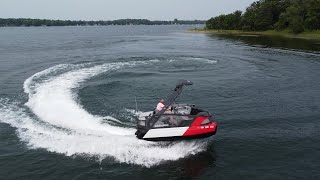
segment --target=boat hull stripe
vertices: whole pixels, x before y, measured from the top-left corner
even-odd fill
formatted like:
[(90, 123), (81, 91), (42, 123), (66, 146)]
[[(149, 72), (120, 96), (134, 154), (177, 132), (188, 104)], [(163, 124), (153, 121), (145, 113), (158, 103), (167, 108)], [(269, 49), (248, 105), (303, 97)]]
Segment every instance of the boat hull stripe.
[(183, 136), (183, 135), (187, 130), (190, 127), (179, 127), (175, 128), (165, 128), (151, 129), (147, 132), (143, 138), (155, 138), (164, 137), (168, 137)]

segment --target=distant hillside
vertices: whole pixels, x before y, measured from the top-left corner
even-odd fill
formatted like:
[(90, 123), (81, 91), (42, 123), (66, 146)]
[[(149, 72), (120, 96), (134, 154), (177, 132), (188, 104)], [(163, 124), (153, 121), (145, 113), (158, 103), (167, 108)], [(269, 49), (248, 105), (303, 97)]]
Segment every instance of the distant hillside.
[(209, 29), (236, 30), (255, 31), (278, 30), (283, 30), (287, 29), (291, 32), (296, 33), (300, 33), (306, 30), (308, 31), (319, 30), (320, 28), (320, 0), (260, 0), (253, 3), (247, 8), (245, 12), (237, 11), (233, 13), (225, 15), (221, 15), (210, 19), (206, 22), (206, 28)]
[(19, 18), (17, 19), (13, 18), (1, 19), (0, 17), (0, 27), (7, 26), (88, 26), (99, 25), (103, 26), (110, 25), (163, 25), (184, 24), (205, 24), (205, 21), (197, 20), (178, 20), (176, 19), (172, 21), (152, 21), (145, 19), (123, 19), (108, 21), (81, 21), (61, 20), (57, 20), (39, 19)]

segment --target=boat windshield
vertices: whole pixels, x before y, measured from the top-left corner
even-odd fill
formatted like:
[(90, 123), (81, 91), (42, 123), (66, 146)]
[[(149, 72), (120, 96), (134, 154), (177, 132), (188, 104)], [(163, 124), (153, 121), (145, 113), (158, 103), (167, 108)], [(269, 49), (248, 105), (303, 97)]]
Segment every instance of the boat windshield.
[(182, 127), (189, 126), (191, 125), (193, 121), (196, 116), (190, 115), (185, 115), (167, 114), (163, 114), (154, 125), (153, 128), (171, 127)]
[(166, 111), (160, 117), (158, 116), (153, 117), (157, 120), (152, 127), (153, 128), (173, 127), (183, 127), (190, 126), (196, 117), (198, 117), (201, 112), (201, 116), (211, 116), (209, 112), (199, 109), (194, 107), (194, 105), (180, 104), (173, 104), (171, 108)]

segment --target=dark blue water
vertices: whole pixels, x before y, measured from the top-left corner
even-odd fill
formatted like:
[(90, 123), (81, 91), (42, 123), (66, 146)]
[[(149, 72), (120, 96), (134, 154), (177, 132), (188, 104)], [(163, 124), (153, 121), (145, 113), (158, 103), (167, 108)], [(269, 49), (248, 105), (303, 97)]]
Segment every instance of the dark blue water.
[[(49, 27), (27, 28), (0, 28), (0, 179), (207, 179), (320, 179), (320, 157), (320, 64), (319, 43), (297, 40), (289, 42), (283, 39), (269, 40), (264, 37), (228, 37), (186, 32), (195, 26), (109, 26), (105, 27)], [(186, 89), (177, 102), (186, 103), (193, 103), (212, 112), (219, 126), (217, 134), (207, 139), (177, 142), (148, 142), (135, 139), (135, 96), (140, 111), (147, 111), (153, 108), (159, 99), (168, 96), (178, 79), (187, 79), (193, 81), (194, 85)], [(299, 43), (303, 48), (293, 45)]]

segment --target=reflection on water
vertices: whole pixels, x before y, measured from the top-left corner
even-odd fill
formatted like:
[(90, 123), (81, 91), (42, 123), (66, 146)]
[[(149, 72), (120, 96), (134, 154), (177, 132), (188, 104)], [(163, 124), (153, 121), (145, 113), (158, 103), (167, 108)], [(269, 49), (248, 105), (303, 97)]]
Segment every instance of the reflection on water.
[[(184, 178), (191, 179), (198, 178), (202, 177), (207, 169), (211, 169), (212, 172), (209, 174), (215, 174), (216, 160), (217, 156), (212, 142), (210, 143), (209, 143), (207, 151), (205, 151), (193, 156), (189, 156), (188, 158), (184, 158), (176, 162), (167, 163), (163, 164), (158, 167), (155, 167), (157, 170), (160, 175), (161, 173), (161, 177), (166, 178), (164, 179), (175, 177), (172, 179), (179, 179)], [(159, 170), (159, 168), (161, 169), (163, 170)]]
[(294, 38), (287, 38), (279, 36), (272, 36), (250, 35), (246, 35), (216, 34), (208, 34), (209, 37), (220, 38), (227, 39), (235, 41), (241, 41), (246, 44), (251, 46), (255, 46), (271, 48), (292, 49), (297, 49), (305, 51), (320, 51), (320, 41), (314, 40), (310, 40)]

